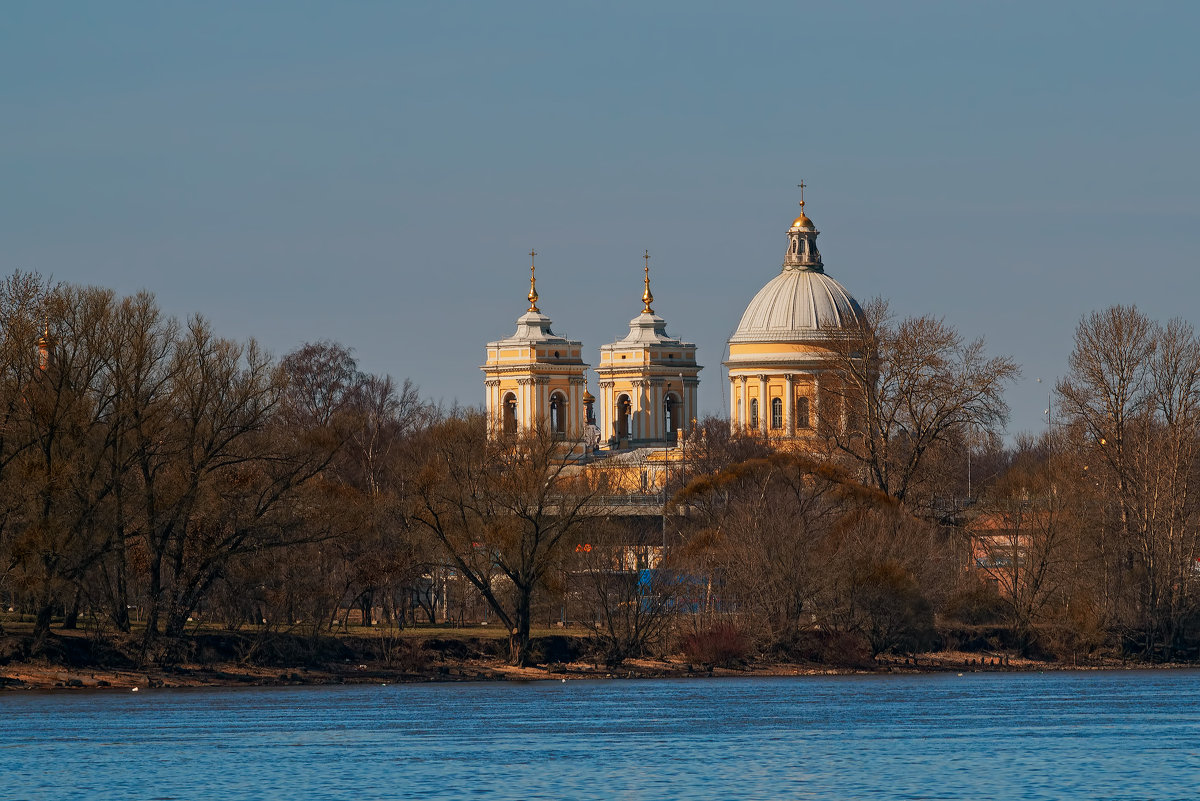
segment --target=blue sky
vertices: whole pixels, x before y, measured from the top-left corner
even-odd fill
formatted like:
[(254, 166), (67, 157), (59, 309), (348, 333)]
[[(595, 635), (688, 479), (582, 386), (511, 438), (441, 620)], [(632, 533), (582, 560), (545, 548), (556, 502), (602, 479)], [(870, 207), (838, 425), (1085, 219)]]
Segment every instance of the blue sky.
[(1023, 364), (1024, 376), (1010, 393), (1013, 431), (1041, 429), (1047, 382), (1065, 371), (1074, 328), (1081, 314), (1116, 303), (1135, 303), (1154, 318), (1195, 317), (1200, 287), (1200, 97), (1200, 6), (1187, 3), (704, 3), (560, 3), (13, 3), (0, 30), (0, 247), (6, 272), (22, 269), (128, 292), (149, 288), (172, 314), (204, 313), (224, 336), (257, 338), (276, 354), (323, 337), (353, 346), (363, 369), (414, 379), (434, 399), (480, 404), (484, 342), (510, 334), (526, 303), (528, 250), (538, 249), (540, 304), (560, 333), (583, 341), (593, 364), (600, 345), (623, 336), (640, 307), (642, 250), (650, 250), (655, 305), (672, 334), (699, 344), (703, 411), (723, 412), (723, 346), (748, 301), (779, 269), (802, 177), (828, 271), (861, 300), (883, 295), (901, 315), (933, 313)]

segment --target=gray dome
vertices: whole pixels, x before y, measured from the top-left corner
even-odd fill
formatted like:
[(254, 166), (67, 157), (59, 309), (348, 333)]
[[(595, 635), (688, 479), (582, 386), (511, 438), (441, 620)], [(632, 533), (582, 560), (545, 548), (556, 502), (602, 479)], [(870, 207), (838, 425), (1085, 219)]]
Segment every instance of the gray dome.
[(850, 327), (863, 318), (863, 312), (859, 304), (838, 281), (818, 270), (787, 268), (763, 287), (750, 302), (730, 342), (808, 341), (827, 337), (830, 329)]

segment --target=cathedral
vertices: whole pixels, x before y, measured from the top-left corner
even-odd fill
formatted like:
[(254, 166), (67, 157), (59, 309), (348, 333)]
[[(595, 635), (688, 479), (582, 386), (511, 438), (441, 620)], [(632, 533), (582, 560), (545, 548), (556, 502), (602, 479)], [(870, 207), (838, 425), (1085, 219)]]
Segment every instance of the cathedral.
[[(529, 305), (512, 336), (488, 343), (485, 365), (486, 413), (493, 436), (543, 427), (562, 441), (607, 451), (675, 447), (695, 424), (700, 367), (696, 345), (668, 335), (664, 319), (653, 311), (648, 252), (645, 254), (643, 306), (623, 338), (600, 347), (596, 372), (598, 398), (588, 391), (582, 343), (553, 333), (550, 318), (539, 309), (535, 265), (531, 251)], [(798, 444), (848, 429), (846, 385), (836, 345), (865, 322), (860, 305), (839, 282), (827, 274), (816, 242), (819, 232), (805, 212), (802, 194), (801, 211), (787, 231), (787, 246), (781, 271), (761, 288), (750, 302), (728, 344), (727, 372), (731, 387), (729, 418), (735, 430), (767, 438), (781, 445)]]
[(730, 356), (725, 363), (730, 383), (730, 418), (735, 428), (777, 440), (805, 440), (847, 429), (853, 421), (848, 420), (846, 399), (852, 391), (842, 375), (844, 363), (836, 346), (866, 323), (860, 305), (838, 281), (827, 275), (816, 242), (819, 232), (806, 213), (801, 199), (801, 212), (787, 231), (788, 243), (781, 271), (753, 297), (728, 343)]

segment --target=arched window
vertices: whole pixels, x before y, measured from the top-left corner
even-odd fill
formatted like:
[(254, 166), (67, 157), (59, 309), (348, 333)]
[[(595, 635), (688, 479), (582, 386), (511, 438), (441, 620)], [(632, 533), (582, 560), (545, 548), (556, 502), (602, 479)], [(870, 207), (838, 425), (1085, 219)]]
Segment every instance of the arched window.
[(806, 429), (810, 428), (810, 421), (809, 398), (803, 395), (797, 396), (796, 409), (796, 429)]
[(749, 424), (750, 428), (755, 429), (759, 428), (759, 405), (757, 397), (750, 400), (750, 417)]
[(620, 395), (617, 401), (616, 430), (616, 436), (619, 438), (628, 438), (630, 435), (630, 418), (632, 410), (630, 398), (626, 395)]
[(505, 434), (515, 434), (517, 430), (517, 403), (516, 396), (511, 392), (506, 394), (503, 401), (502, 416), (502, 429)]
[(664, 428), (667, 439), (675, 436), (676, 431), (679, 427), (680, 399), (672, 393), (668, 393), (664, 399), (664, 419), (665, 423)]
[(551, 431), (556, 439), (564, 439), (567, 431), (567, 406), (565, 397), (560, 393), (557, 392), (551, 395), (550, 402), (550, 419)]
[(772, 429), (781, 429), (783, 426), (783, 404), (781, 398), (776, 397), (771, 400), (771, 415), (770, 424)]

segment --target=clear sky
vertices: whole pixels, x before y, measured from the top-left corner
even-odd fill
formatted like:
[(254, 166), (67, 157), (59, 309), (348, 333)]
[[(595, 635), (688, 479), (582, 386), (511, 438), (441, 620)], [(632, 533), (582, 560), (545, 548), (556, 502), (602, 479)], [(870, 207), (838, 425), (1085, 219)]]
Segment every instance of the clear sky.
[(1011, 392), (1012, 432), (1042, 430), (1048, 383), (1063, 372), (1079, 316), (1114, 303), (1135, 303), (1154, 318), (1198, 317), (1200, 232), (1200, 3), (1154, 3), (452, 2), (114, 3), (7, 3), (0, 29), (0, 248), (6, 273), (19, 268), (128, 293), (149, 288), (172, 314), (204, 313), (226, 337), (255, 337), (279, 355), (309, 340), (332, 338), (354, 348), (363, 369), (414, 379), (431, 398), (480, 405), (485, 341), (510, 335), (527, 302), (529, 248), (538, 249), (540, 305), (562, 335), (582, 340), (593, 365), (600, 345), (623, 336), (640, 307), (642, 251), (649, 248), (655, 304), (671, 334), (699, 344), (702, 412), (724, 413), (723, 346), (749, 299), (779, 271), (802, 177), (828, 272), (861, 300), (883, 295), (901, 315), (933, 313), (1023, 364), (1024, 376)]

